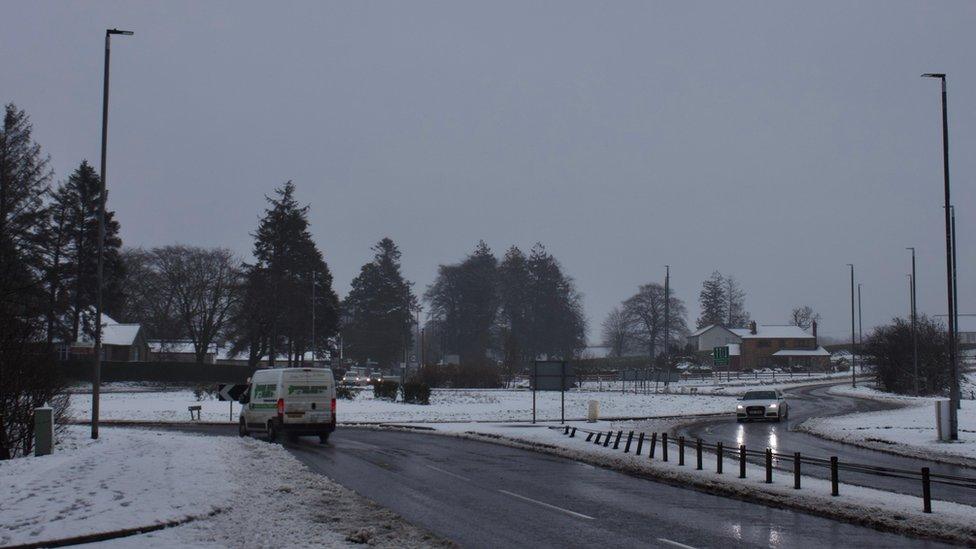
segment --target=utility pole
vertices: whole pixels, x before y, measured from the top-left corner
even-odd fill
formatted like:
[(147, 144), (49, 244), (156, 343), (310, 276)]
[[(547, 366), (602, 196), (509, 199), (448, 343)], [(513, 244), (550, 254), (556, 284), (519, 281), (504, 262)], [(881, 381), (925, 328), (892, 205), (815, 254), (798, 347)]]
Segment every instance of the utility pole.
[(315, 342), (315, 329), (316, 317), (315, 313), (316, 303), (316, 286), (315, 277), (316, 273), (313, 269), (311, 273), (311, 341), (310, 345), (312, 358), (312, 366), (315, 367), (315, 349), (316, 351)]
[(912, 273), (909, 275), (910, 279), (910, 308), (913, 354), (914, 388), (915, 396), (919, 396), (919, 371), (918, 354), (917, 331), (917, 313), (916, 290), (916, 268), (915, 247), (910, 247), (912, 255)]
[(958, 408), (960, 404), (960, 396), (959, 379), (956, 350), (955, 298), (954, 285), (954, 264), (953, 241), (951, 227), (951, 205), (949, 167), (948, 144), (947, 95), (946, 73), (925, 73), (922, 77), (941, 79), (943, 151), (944, 197), (946, 252), (947, 278), (948, 328), (950, 372), (950, 408), (949, 419), (951, 440), (958, 440)]
[(857, 283), (857, 299), (858, 321), (858, 348), (860, 349), (863, 344), (863, 327), (862, 318), (861, 295), (861, 291), (862, 283)]
[(851, 300), (851, 360), (852, 382), (852, 388), (856, 388), (856, 350), (855, 327), (855, 299), (854, 276), (854, 264), (847, 264), (850, 268)]
[(132, 36), (134, 32), (115, 29), (107, 29), (105, 35), (104, 58), (101, 152), (97, 236), (96, 298), (93, 369), (92, 409), (91, 414), (91, 439), (98, 439), (99, 416), (102, 323), (104, 255), (106, 187), (107, 142), (108, 122), (110, 52), (111, 35), (121, 35)]
[[(957, 248), (955, 218), (955, 205), (950, 205), (951, 217), (951, 230), (952, 248), (953, 254), (952, 259), (953, 309), (953, 318), (955, 329), (956, 338), (952, 340), (953, 347), (956, 351), (954, 355), (959, 356), (957, 339), (958, 339), (959, 326), (958, 297), (959, 296), (957, 283), (958, 279), (957, 274)], [(956, 400), (956, 405), (957, 409), (961, 409), (961, 393), (960, 398)], [(958, 390), (958, 378), (956, 378), (956, 386)]]
[(670, 270), (669, 265), (666, 265), (666, 269), (664, 307), (664, 349), (665, 363), (666, 367), (670, 367), (669, 328), (669, 288)]

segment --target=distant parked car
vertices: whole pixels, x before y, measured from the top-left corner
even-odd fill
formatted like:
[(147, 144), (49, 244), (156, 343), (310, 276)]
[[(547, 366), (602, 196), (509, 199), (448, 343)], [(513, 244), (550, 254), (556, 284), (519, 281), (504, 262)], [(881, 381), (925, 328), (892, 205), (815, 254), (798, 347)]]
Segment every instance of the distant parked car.
[(747, 391), (736, 405), (736, 417), (738, 422), (749, 420), (771, 420), (779, 422), (783, 419), (788, 419), (789, 413), (789, 406), (783, 394), (777, 390)]

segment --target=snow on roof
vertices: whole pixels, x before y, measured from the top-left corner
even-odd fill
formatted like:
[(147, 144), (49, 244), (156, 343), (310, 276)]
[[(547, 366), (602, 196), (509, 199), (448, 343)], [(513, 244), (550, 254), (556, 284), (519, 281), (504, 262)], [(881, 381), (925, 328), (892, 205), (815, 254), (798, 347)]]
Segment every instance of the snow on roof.
[(774, 356), (798, 357), (811, 356), (830, 356), (830, 352), (821, 346), (816, 349), (786, 349), (778, 351), (772, 355)]
[(735, 329), (729, 329), (723, 326), (716, 324), (712, 324), (701, 328), (694, 332), (690, 334), (686, 337), (696, 337), (701, 335), (705, 333), (714, 328), (717, 328), (722, 330), (729, 331), (735, 333)]
[[(151, 340), (147, 342), (152, 353), (192, 354), (196, 353), (192, 341), (184, 340), (171, 341)], [(217, 344), (211, 344), (208, 352), (213, 353), (217, 353)]]
[(127, 346), (133, 344), (140, 329), (140, 324), (108, 324), (103, 327), (102, 334), (102, 343), (106, 345), (122, 345)]
[(793, 338), (797, 339), (810, 338), (814, 337), (799, 326), (791, 325), (758, 325), (756, 334), (752, 334), (748, 328), (730, 330), (745, 339), (768, 338)]

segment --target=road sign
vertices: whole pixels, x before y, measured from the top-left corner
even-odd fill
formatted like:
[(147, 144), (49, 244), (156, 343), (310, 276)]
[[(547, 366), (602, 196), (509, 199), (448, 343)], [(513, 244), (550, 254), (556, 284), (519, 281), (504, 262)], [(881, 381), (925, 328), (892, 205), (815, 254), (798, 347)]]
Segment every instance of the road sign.
[(218, 386), (218, 396), (220, 401), (237, 401), (246, 391), (248, 386), (239, 384), (222, 384)]
[(729, 350), (728, 346), (718, 346), (713, 348), (713, 360), (715, 365), (729, 365)]

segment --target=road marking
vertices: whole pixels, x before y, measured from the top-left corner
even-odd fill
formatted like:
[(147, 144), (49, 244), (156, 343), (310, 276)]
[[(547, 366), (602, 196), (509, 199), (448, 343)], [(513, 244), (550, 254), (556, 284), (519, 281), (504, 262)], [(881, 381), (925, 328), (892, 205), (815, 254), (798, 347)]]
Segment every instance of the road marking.
[(671, 546), (680, 548), (685, 549), (696, 549), (695, 547), (684, 544), (665, 538), (657, 538), (657, 541)]
[(505, 490), (499, 490), (499, 492), (533, 503), (555, 510), (580, 518), (591, 520), (595, 520), (595, 518), (590, 516), (579, 513), (527, 497)]
[(458, 479), (468, 482), (472, 481), (468, 478), (434, 466), (426, 464), (423, 465), (428, 468)]

